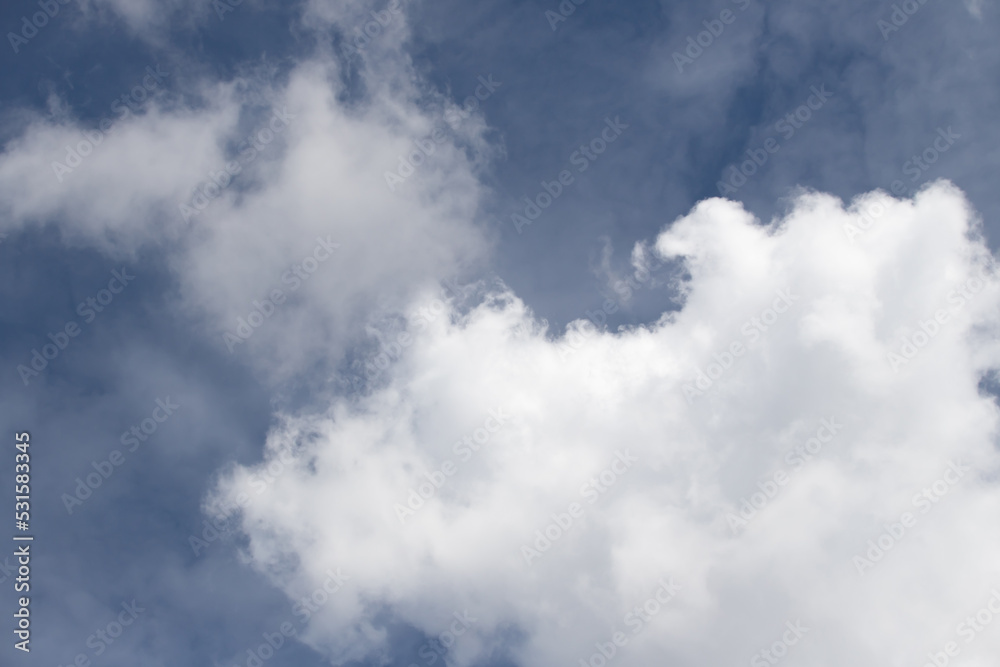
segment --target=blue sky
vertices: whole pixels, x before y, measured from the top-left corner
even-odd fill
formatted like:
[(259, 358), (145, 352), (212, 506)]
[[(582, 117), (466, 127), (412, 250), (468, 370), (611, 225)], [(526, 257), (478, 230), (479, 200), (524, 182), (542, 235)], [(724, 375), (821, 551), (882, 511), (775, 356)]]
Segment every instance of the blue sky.
[[(632, 582), (624, 572), (656, 570), (649, 553), (666, 548), (688, 557), (663, 557), (689, 596), (618, 660), (750, 660), (774, 635), (795, 612), (794, 583), (760, 565), (772, 545), (795, 533), (794, 506), (750, 541), (740, 568), (722, 562), (708, 506), (719, 521), (779, 462), (786, 443), (811, 436), (827, 404), (856, 429), (837, 460), (855, 476), (825, 468), (807, 473), (821, 503), (846, 508), (812, 521), (816, 541), (858, 550), (901, 505), (878, 489), (922, 479), (944, 474), (949, 456), (975, 461), (982, 483), (953, 507), (957, 517), (989, 516), (995, 505), (995, 405), (977, 390), (995, 368), (996, 281), (954, 292), (991, 264), (1000, 234), (997, 7), (987, 0), (890, 2), (428, 2), (289, 2), (244, 1), (237, 6), (190, 0), (70, 0), (34, 32), (21, 25), (40, 5), (19, 0), (1, 7), (0, 143), (3, 432), (31, 431), (34, 542), (31, 655), (2, 644), (3, 664), (71, 665), (79, 654), (99, 665), (239, 665), (286, 621), (296, 632), (264, 664), (429, 664), (428, 647), (466, 609), (479, 619), (447, 653), (448, 665), (529, 665), (586, 660), (615, 624), (591, 609), (618, 609), (669, 572)], [(828, 611), (814, 621), (874, 665), (894, 645), (911, 662), (936, 649), (919, 643), (988, 597), (995, 566), (962, 555), (959, 545), (993, 554), (995, 536), (967, 543), (949, 532), (947, 553), (919, 552), (868, 591), (928, 611), (908, 632), (885, 620), (881, 642), (853, 626), (848, 604), (826, 589), (811, 591)], [(480, 526), (523, 524), (525, 540), (576, 497), (577, 465), (603, 470), (620, 446), (646, 440), (641, 469), (574, 546), (517, 576), (465, 544), (491, 544)], [(462, 436), (473, 437), (497, 405), (517, 406), (510, 425), (497, 427), (504, 454), (472, 457), (440, 516), (405, 532), (380, 524)], [(701, 405), (682, 390), (695, 380), (786, 287), (805, 295), (737, 382)], [(902, 371), (889, 355), (942, 306), (963, 325), (949, 329)], [(321, 590), (338, 566), (351, 578), (305, 622), (294, 601)], [(256, 499), (209, 542), (204, 522), (242, 491)], [(91, 639), (133, 601), (144, 610), (106, 649)], [(889, 213), (858, 239), (853, 201), (879, 202)], [(77, 486), (117, 450), (123, 460), (80, 505)], [(433, 147), (394, 190), (385, 177), (422, 146)], [(907, 576), (942, 584), (917, 601), (904, 593)], [(259, 497), (249, 475), (266, 475), (269, 463), (282, 470)], [(957, 569), (968, 572), (951, 598), (940, 591)], [(359, 50), (346, 48), (371, 24), (378, 34)], [(70, 170), (66, 146), (93, 146)], [(4, 581), (0, 609), (12, 614), (15, 595)], [(628, 522), (648, 511), (652, 538)], [(13, 496), (13, 473), (4, 461), (3, 497)], [(547, 459), (516, 459), (516, 452), (551, 452)], [(685, 507), (686, 519), (649, 507)], [(855, 526), (855, 543), (830, 526)], [(31, 367), (34, 352), (60, 348)], [(933, 435), (965, 440), (938, 447)]]

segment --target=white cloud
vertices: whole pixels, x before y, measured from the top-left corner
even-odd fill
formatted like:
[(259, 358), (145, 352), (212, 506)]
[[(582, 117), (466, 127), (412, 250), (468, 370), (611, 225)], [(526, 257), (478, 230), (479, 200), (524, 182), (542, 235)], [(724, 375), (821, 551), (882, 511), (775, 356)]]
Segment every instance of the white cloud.
[[(113, 125), (106, 134), (61, 113), (59, 121), (35, 116), (0, 155), (0, 209), (5, 229), (56, 224), (72, 243), (93, 245), (116, 257), (133, 260), (139, 249), (162, 246), (177, 277), (178, 292), (173, 304), (181, 314), (202, 322), (220, 350), (227, 349), (222, 338), (277, 288), (288, 298), (278, 314), (234, 351), (279, 379), (311, 366), (317, 354), (335, 362), (349, 340), (362, 334), (364, 322), (374, 313), (402, 308), (418, 290), (472, 266), (483, 257), (488, 244), (476, 221), (483, 189), (476, 176), (481, 158), (466, 153), (490, 154), (482, 137), (486, 128), (476, 113), (462, 122), (446, 122), (454, 103), (421, 81), (401, 47), (407, 35), (406, 14), (394, 13), (387, 30), (352, 59), (359, 90), (348, 91), (340, 78), (344, 55), (321, 45), (314, 56), (294, 66), (279, 86), (258, 72), (249, 74), (256, 88), (250, 96), (243, 76), (230, 81), (191, 81), (175, 69), (138, 109), (122, 118), (109, 111)], [(319, 237), (341, 245), (338, 253), (297, 290), (283, 277), (311, 253)], [(401, 185), (390, 191), (384, 177), (438, 127), (433, 154)], [(360, 3), (341, 5), (344, 21), (364, 18)], [(70, 151), (82, 154), (71, 171), (65, 169)], [(312, 14), (307, 18), (321, 35), (329, 32)], [(283, 118), (275, 132), (269, 121), (276, 112)], [(227, 165), (239, 162), (235, 177), (226, 174)]]
[[(705, 201), (651, 244), (663, 259), (684, 258), (691, 276), (683, 307), (647, 327), (601, 334), (578, 322), (552, 337), (515, 295), (501, 291), (467, 315), (410, 316), (412, 341), (370, 396), (334, 402), (326, 415), (287, 415), (269, 437), (266, 466), (288, 446), (297, 459), (243, 515), (252, 559), (293, 597), (315, 590), (334, 566), (352, 579), (317, 615), (305, 639), (339, 661), (383, 652), (385, 635), (373, 621), (383, 608), (433, 636), (446, 631), (466, 609), (477, 620), (450, 650), (457, 664), (470, 664), (493, 649), (506, 628), (517, 627), (524, 641), (509, 647), (520, 665), (578, 664), (622, 630), (630, 639), (613, 660), (637, 665), (665, 659), (684, 666), (749, 660), (799, 620), (811, 630), (788, 650), (800, 664), (917, 664), (955, 638), (958, 625), (1000, 585), (996, 515), (996, 406), (976, 390), (982, 374), (996, 365), (998, 281), (972, 212), (955, 188), (939, 184), (910, 202), (870, 194), (846, 212), (829, 196), (800, 195), (787, 218), (762, 227), (730, 201)], [(33, 120), (0, 156), (0, 204), (6, 229), (55, 223), (67, 237), (120, 256), (163, 243), (179, 282), (175, 308), (202, 318), (216, 341), (284, 281), (281, 277), (327, 236), (340, 247), (271, 320), (237, 349), (248, 361), (284, 377), (325, 356), (336, 359), (374, 314), (427, 303), (427, 287), (485, 255), (488, 244), (475, 222), (482, 189), (464, 146), (486, 151), (481, 120), (456, 127), (431, 161), (392, 193), (383, 176), (455, 106), (419, 82), (402, 47), (409, 35), (405, 17), (397, 16), (353, 58), (364, 74), (364, 94), (350, 101), (338, 78), (341, 59), (330, 44), (261, 94), (292, 121), (189, 225), (177, 210), (210, 172), (221, 172), (244, 136), (266, 124), (270, 111), (248, 108), (231, 82), (205, 82), (184, 94), (209, 103), (190, 109), (157, 98), (137, 117), (126, 119), (61, 183), (51, 169), (86, 128), (73, 121)], [(371, 21), (367, 4), (316, 3), (302, 21), (335, 23), (348, 38)], [(672, 579), (682, 588), (648, 624), (628, 615)], [(237, 468), (221, 482), (215, 502), (256, 494), (247, 468)], [(149, 3), (110, 0), (135, 28), (160, 21)], [(893, 550), (868, 564), (869, 541), (895, 541), (904, 511), (913, 513)], [(984, 656), (1000, 642), (989, 628), (963, 654)], [(543, 552), (536, 530), (556, 532), (553, 521), (570, 527)], [(427, 482), (442, 484), (420, 508), (409, 498)], [(736, 521), (745, 498), (764, 507)], [(972, 469), (955, 479), (959, 461)], [(712, 69), (715, 55), (695, 64)], [(648, 264), (637, 249), (635, 268)]]
[[(432, 636), (448, 630), (454, 612), (466, 610), (478, 621), (450, 650), (456, 665), (483, 659), (503, 630), (516, 627), (524, 639), (510, 648), (518, 665), (580, 664), (621, 631), (629, 639), (612, 664), (745, 664), (775, 642), (785, 642), (793, 664), (921, 664), (953, 640), (966, 658), (996, 655), (1000, 631), (987, 627), (972, 645), (956, 634), (958, 624), (984, 606), (1000, 580), (996, 433), (998, 407), (976, 389), (982, 374), (997, 364), (998, 282), (972, 212), (957, 189), (941, 182), (907, 202), (871, 193), (846, 212), (833, 197), (802, 193), (785, 219), (761, 226), (732, 201), (708, 200), (662, 232), (654, 247), (664, 257), (684, 256), (690, 275), (684, 307), (647, 327), (601, 334), (576, 321), (567, 335), (551, 336), (514, 295), (500, 292), (465, 316), (411, 319), (413, 339), (384, 386), (361, 399), (336, 401), (325, 415), (289, 416), (268, 438), (266, 463), (290, 447), (296, 460), (242, 516), (251, 558), (294, 598), (315, 589), (335, 565), (352, 579), (316, 616), (304, 638), (337, 661), (386, 650), (373, 616), (383, 608)], [(857, 562), (906, 511), (913, 514), (897, 543), (869, 568)], [(627, 614), (662, 590), (661, 577), (682, 587), (646, 624)], [(213, 502), (255, 495), (245, 467), (224, 476)], [(528, 565), (522, 547), (533, 544), (555, 515), (569, 529)], [(424, 482), (441, 485), (402, 525), (398, 508)], [(894, 370), (887, 357), (915, 339), (921, 347)], [(685, 396), (701, 371), (717, 378), (703, 395)], [(764, 506), (733, 530), (743, 498)], [(865, 225), (866, 233), (849, 241), (844, 225)], [(785, 631), (798, 621), (808, 630), (800, 640)], [(730, 362), (726, 354), (735, 341), (746, 349)], [(928, 325), (939, 309), (947, 312), (945, 324)], [(462, 438), (486, 443), (474, 454)], [(617, 456), (637, 458), (627, 470)], [(970, 468), (957, 478), (951, 463)], [(875, 204), (885, 212), (864, 220)], [(489, 416), (510, 415), (500, 427)], [(933, 499), (915, 499), (927, 487)]]

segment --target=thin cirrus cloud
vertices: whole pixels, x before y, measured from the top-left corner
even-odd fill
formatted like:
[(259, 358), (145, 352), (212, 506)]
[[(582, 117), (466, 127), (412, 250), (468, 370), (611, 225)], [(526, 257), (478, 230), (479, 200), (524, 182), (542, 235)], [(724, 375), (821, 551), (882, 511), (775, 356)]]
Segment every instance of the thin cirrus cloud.
[[(319, 610), (303, 639), (337, 663), (381, 654), (385, 648), (375, 615), (385, 610), (443, 643), (454, 664), (477, 664), (500, 651), (522, 665), (577, 664), (640, 664), (667, 659), (673, 664), (736, 663), (794, 654), (796, 663), (917, 664), (955, 640), (965, 656), (981, 660), (997, 650), (996, 633), (982, 633), (971, 646), (954, 634), (964, 617), (954, 610), (985, 606), (999, 580), (997, 538), (983, 527), (1000, 508), (995, 440), (999, 412), (979, 383), (997, 361), (998, 281), (976, 217), (959, 190), (941, 181), (907, 201), (876, 193), (857, 198), (846, 211), (835, 197), (802, 192), (786, 217), (762, 226), (734, 202), (705, 200), (655, 238), (659, 258), (683, 260), (690, 278), (678, 287), (684, 305), (649, 325), (613, 332), (596, 330), (580, 319), (561, 333), (548, 331), (517, 296), (503, 289), (463, 316), (429, 294), (421, 304), (447, 316), (411, 315), (406, 341), (380, 388), (354, 401), (338, 400), (318, 414), (289, 415), (271, 431), (262, 464), (230, 470), (208, 502), (209, 513), (240, 517), (251, 562), (296, 599), (321, 585), (329, 568), (339, 567), (351, 580)], [(252, 477), (267, 470), (271, 484), (253, 503)], [(477, 622), (459, 635), (453, 614), (466, 612)]]

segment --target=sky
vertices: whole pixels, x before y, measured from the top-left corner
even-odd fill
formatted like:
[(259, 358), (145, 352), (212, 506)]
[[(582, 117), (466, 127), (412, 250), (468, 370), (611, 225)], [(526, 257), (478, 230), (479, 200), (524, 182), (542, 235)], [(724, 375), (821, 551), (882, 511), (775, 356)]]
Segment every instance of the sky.
[[(30, 525), (9, 534), (32, 537), (28, 586), (19, 590), (15, 539), (0, 554), (1, 665), (254, 667), (399, 666), (495, 667), (746, 664), (986, 667), (1000, 651), (1000, 504), (997, 397), (1000, 362), (1000, 196), (993, 182), (1000, 162), (998, 6), (989, 0), (877, 2), (699, 2), (330, 0), (15, 0), (0, 7), (0, 294), (0, 419), (5, 439), (0, 490), (11, 506), (28, 473)], [(28, 643), (16, 633), (20, 608), (30, 609)]]

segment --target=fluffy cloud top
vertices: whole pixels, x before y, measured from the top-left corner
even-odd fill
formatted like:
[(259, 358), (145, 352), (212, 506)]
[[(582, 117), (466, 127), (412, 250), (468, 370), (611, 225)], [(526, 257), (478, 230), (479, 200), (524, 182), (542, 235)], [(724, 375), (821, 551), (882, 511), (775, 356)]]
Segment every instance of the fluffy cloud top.
[[(383, 370), (381, 386), (359, 399), (334, 401), (325, 415), (287, 416), (268, 438), (265, 462), (225, 474), (209, 505), (214, 514), (241, 504), (249, 558), (296, 599), (311, 592), (338, 566), (350, 579), (314, 616), (305, 639), (338, 662), (385, 651), (384, 611), (449, 645), (448, 658), (461, 666), (485, 660), (502, 646), (521, 665), (604, 664), (610, 651), (619, 665), (767, 664), (786, 655), (797, 664), (924, 664), (929, 653), (958, 649), (968, 665), (983, 665), (1000, 647), (998, 630), (974, 618), (1000, 584), (1000, 541), (992, 527), (999, 510), (996, 404), (979, 386), (997, 362), (998, 280), (975, 217), (959, 191), (941, 182), (907, 202), (873, 192), (845, 208), (831, 196), (801, 193), (785, 217), (763, 226), (732, 201), (707, 200), (662, 232), (653, 246), (661, 258), (681, 261), (689, 273), (678, 289), (684, 304), (647, 327), (601, 332), (582, 319), (555, 336), (510, 292), (493, 293), (464, 316), (430, 295), (409, 314), (407, 329), (385, 344), (400, 359)], [(454, 614), (475, 618), (467, 632)]]

